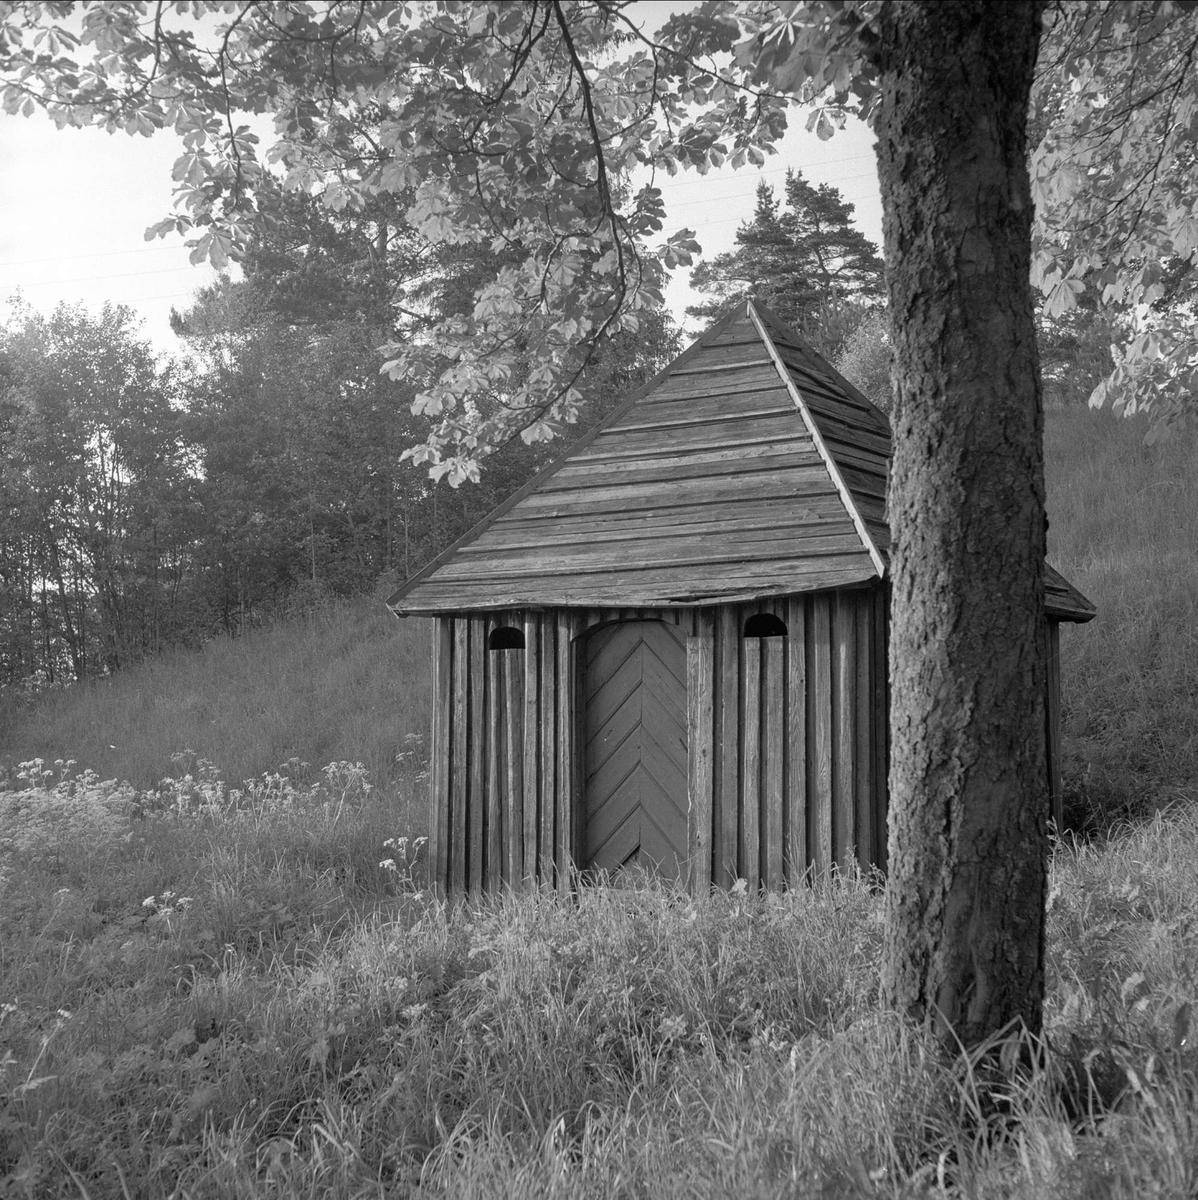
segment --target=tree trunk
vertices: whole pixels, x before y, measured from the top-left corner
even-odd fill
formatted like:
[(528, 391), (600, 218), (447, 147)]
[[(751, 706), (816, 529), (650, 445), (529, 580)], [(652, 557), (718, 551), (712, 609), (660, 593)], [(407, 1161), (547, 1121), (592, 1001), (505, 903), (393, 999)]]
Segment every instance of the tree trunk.
[(1030, 0), (898, 0), (883, 6), (878, 56), (882, 89), (878, 147), (896, 383), (895, 448), (889, 503), (894, 534), (891, 657), (893, 754), (890, 772), (889, 874), (882, 984), (889, 1004), (932, 1022), (945, 1042), (973, 1045), (1014, 1020), (1038, 1030), (1041, 1020), (1048, 805), (1045, 751), (1045, 629), (1042, 570), (1045, 549), (1042, 412), (1029, 277), (1031, 206), (1026, 160), (1026, 114), (1040, 31), (1040, 4)]

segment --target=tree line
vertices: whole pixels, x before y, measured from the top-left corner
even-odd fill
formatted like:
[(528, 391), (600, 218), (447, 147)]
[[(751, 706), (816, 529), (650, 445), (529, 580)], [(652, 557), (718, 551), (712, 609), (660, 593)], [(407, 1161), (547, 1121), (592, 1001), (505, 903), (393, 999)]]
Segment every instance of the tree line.
[[(240, 631), (329, 598), (359, 595), (412, 574), (467, 530), (560, 449), (555, 444), (514, 439), (494, 451), (480, 486), (457, 490), (402, 454), (424, 438), (428, 420), (411, 414), (418, 383), (380, 375), (378, 347), (398, 331), (416, 339), (430, 323), (469, 306), (481, 255), (431, 253), (406, 225), (396, 201), (363, 213), (333, 214), (307, 200), (281, 199), (278, 219), (255, 242), (241, 281), (220, 280), (171, 317), (181, 353), (163, 360), (142, 336), (134, 311), (111, 304), (98, 313), (63, 304), (47, 317), (16, 301), (0, 329), (0, 684), (38, 686), (106, 674), (163, 649)], [(660, 307), (648, 315), (638, 335), (618, 337), (587, 368), (577, 432), (595, 422), (678, 350), (678, 332)]]

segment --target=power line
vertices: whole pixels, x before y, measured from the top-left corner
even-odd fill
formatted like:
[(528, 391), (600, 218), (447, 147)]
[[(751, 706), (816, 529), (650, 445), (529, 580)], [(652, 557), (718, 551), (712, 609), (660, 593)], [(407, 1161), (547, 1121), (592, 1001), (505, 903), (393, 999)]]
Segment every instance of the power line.
[[(722, 194), (716, 197), (701, 200), (685, 201), (667, 204), (667, 210), (671, 211), (675, 209), (702, 204), (721, 204), (727, 201), (755, 196), (757, 190), (750, 192), (741, 192)], [(845, 176), (838, 180), (830, 182), (830, 186), (834, 186), (839, 190), (839, 184), (872, 177), (874, 173), (870, 172), (851, 176)]]
[(190, 265), (182, 266), (151, 271), (131, 272), (99, 276), (79, 277), (38, 281), (27, 281), (6, 285), (16, 287), (54, 287), (72, 283), (91, 282), (103, 282), (107, 280), (150, 276), (167, 273), (177, 273), (181, 271), (190, 271), (196, 269)]
[[(668, 177), (656, 184), (664, 190), (690, 187), (711, 186), (711, 179), (707, 177), (676, 181)], [(768, 168), (759, 168), (754, 172), (737, 171), (737, 175), (753, 174), (758, 176), (771, 175), (782, 175), (795, 168), (793, 163), (783, 166)], [(816, 164), (820, 168), (874, 159), (874, 155), (870, 153), (833, 160), (829, 160)], [(660, 168), (656, 174), (661, 175), (665, 172)]]
[(161, 245), (130, 250), (111, 251), (33, 259), (0, 262), (0, 267), (31, 265), (59, 262), (70, 262), (101, 257), (107, 257), (170, 251), (177, 252), (188, 248), (181, 245)]

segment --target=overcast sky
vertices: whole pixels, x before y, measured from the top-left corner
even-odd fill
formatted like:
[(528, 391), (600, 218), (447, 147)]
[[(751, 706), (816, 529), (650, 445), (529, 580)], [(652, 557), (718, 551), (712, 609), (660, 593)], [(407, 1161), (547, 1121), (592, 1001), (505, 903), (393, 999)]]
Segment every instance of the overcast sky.
[[(80, 301), (97, 310), (107, 299), (130, 306), (144, 317), (146, 333), (160, 350), (169, 351), (176, 345), (167, 320), (171, 306), (182, 307), (213, 274), (208, 267), (191, 267), (181, 237), (145, 242), (145, 229), (171, 212), (171, 166), (180, 149), (174, 134), (162, 133), (148, 139), (90, 129), (57, 131), (45, 116), (26, 118), (0, 114), (0, 303), (19, 290), (30, 306), (47, 313), (60, 301)], [(803, 130), (804, 114), (796, 111), (779, 153), (767, 159), (765, 169), (658, 176), (667, 202), (667, 229), (694, 228), (707, 256), (732, 247), (737, 226), (752, 216), (758, 179), (763, 178), (780, 192), (787, 167), (799, 168), (812, 183), (832, 183), (855, 208), (861, 230), (881, 247), (881, 211), (871, 133), (863, 126), (850, 127), (825, 143)], [(666, 299), (679, 318), (692, 297), (685, 270), (676, 273)]]

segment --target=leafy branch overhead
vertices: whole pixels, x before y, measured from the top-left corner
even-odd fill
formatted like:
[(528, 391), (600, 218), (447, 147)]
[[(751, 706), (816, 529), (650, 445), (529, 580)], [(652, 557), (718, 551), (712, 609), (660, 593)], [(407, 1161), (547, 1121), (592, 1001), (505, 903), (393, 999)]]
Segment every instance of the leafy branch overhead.
[[(434, 420), (433, 433), (413, 455), (453, 483), (476, 477), (480, 460), (509, 438), (546, 439), (578, 417), (579, 377), (599, 345), (659, 304), (668, 271), (691, 264), (700, 247), (689, 229), (670, 234), (657, 172), (761, 164), (784, 130), (793, 100), (813, 105), (807, 126), (826, 137), (851, 113), (872, 120), (877, 100), (872, 59), (880, 0), (737, 4), (708, 0), (645, 34), (637, 10), (617, 0), (529, 0), (525, 3), (196, 3), (151, 6), (118, 0), (83, 6), (81, 18), (65, 3), (4, 4), (0, 40), (0, 96), (7, 113), (46, 111), (58, 123), (145, 135), (168, 128), (183, 139), (174, 172), (176, 210), (146, 235), (186, 234), (194, 260), (221, 266), (245, 254), (257, 223), (269, 219), (279, 188), (317, 196), (332, 210), (358, 209), (382, 192), (411, 196), (407, 220), (430, 244), (472, 244), (495, 254), (496, 268), (475, 294), (472, 313), (398, 332), (384, 351), (386, 371), (418, 386), (417, 411)], [(1060, 6), (1042, 64), (1038, 104), (1053, 116), (1035, 160), (1040, 223), (1034, 272), (1052, 313), (1069, 307), (1084, 286), (1126, 306), (1136, 329), (1106, 390), (1133, 409), (1166, 383), (1161, 416), (1178, 413), (1198, 367), (1186, 325), (1198, 231), (1190, 178), (1198, 108), (1192, 65), (1198, 16), (1188, 4), (1111, 2)], [(1176, 294), (1165, 297), (1162, 280), (1175, 262), (1186, 264)], [(271, 119), (273, 142), (264, 153), (257, 137)]]

